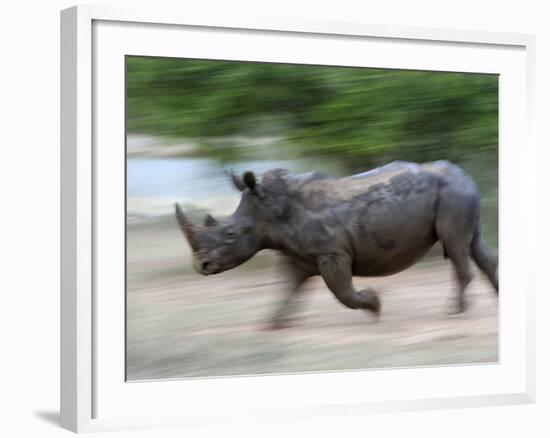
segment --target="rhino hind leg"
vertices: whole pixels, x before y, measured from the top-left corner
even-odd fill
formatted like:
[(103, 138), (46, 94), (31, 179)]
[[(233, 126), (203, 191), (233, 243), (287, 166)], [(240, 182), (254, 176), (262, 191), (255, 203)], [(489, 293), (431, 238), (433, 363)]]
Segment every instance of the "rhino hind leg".
[(457, 289), (457, 295), (448, 312), (451, 314), (460, 313), (466, 310), (465, 290), (472, 279), (468, 250), (465, 248), (459, 248), (450, 251), (448, 255), (454, 267), (458, 284)]
[(337, 299), (345, 306), (352, 309), (363, 309), (371, 311), (378, 316), (381, 310), (381, 304), (378, 295), (371, 289), (356, 291), (353, 286), (352, 281), (351, 259), (345, 255), (327, 255), (319, 258), (318, 263), (320, 273), (327, 286), (334, 294)]
[(479, 215), (479, 203), (477, 195), (442, 191), (436, 219), (436, 233), (443, 246), (445, 256), (450, 259), (453, 265), (457, 281), (457, 291), (448, 312), (452, 314), (463, 312), (466, 308), (465, 291), (472, 278), (470, 263), (470, 247), (475, 231)]

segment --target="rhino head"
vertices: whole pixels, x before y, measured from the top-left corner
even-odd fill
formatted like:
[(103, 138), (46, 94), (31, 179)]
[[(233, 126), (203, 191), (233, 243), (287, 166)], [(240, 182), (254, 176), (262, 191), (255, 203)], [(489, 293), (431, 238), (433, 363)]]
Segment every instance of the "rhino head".
[(235, 267), (245, 262), (262, 249), (268, 247), (272, 237), (270, 231), (271, 225), (278, 215), (280, 204), (280, 196), (273, 197), (273, 190), (257, 182), (255, 175), (251, 172), (245, 172), (242, 177), (232, 175), (233, 184), (242, 193), (240, 202), (235, 212), (225, 220), (217, 220), (209, 214), (205, 216), (203, 226), (199, 227), (190, 221), (177, 203), (175, 207), (177, 221), (193, 252), (195, 270), (199, 273), (205, 275), (216, 274)]

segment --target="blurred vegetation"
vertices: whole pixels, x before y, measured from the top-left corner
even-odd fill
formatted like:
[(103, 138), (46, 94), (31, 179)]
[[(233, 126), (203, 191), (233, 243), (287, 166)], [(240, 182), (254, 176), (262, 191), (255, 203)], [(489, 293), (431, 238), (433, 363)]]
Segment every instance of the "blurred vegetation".
[(127, 95), (128, 127), (131, 132), (147, 133), (165, 137), (182, 137), (196, 140), (200, 144), (237, 135), (253, 137), (281, 137), (300, 154), (316, 153), (370, 164), (397, 158), (418, 161), (446, 158), (457, 161), (470, 152), (496, 152), (498, 137), (498, 77), (493, 75), (298, 65), (174, 59), (167, 58), (129, 57), (127, 63)]

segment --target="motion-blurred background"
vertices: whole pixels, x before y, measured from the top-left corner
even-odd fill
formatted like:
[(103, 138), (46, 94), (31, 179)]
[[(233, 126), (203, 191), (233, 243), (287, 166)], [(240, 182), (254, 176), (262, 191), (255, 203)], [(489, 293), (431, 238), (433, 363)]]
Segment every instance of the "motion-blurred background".
[(464, 315), (446, 316), (446, 303), (455, 288), (450, 264), (442, 259), (440, 247), (434, 248), (426, 260), (405, 272), (386, 278), (356, 279), (357, 287), (376, 287), (383, 302), (383, 314), (379, 323), (360, 311), (351, 311), (337, 302), (319, 278), (307, 283), (299, 319), (293, 327), (280, 331), (264, 330), (277, 302), (284, 297), (285, 283), (277, 267), (277, 255), (265, 250), (243, 266), (216, 276), (201, 277), (192, 270), (191, 254), (173, 219), (173, 204), (178, 201), (197, 224), (207, 212), (222, 217), (234, 211), (240, 197), (225, 173), (251, 170), (259, 174), (279, 166), (294, 172), (318, 170), (337, 176), (361, 172), (397, 159), (420, 162), (446, 158), (462, 166), (477, 182), (481, 191), (483, 236), (496, 249), (498, 245), (498, 77), (490, 75), (138, 57), (127, 57), (127, 379), (170, 378), (488, 362), (498, 360), (498, 303), (485, 279), (479, 273), (466, 293), (471, 306)]

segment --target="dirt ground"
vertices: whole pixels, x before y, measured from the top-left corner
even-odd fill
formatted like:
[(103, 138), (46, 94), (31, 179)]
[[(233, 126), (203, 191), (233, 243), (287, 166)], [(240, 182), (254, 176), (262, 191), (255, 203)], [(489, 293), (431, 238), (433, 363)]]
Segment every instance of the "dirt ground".
[(263, 252), (241, 267), (214, 276), (202, 277), (192, 270), (189, 250), (171, 217), (128, 222), (127, 237), (127, 380), (134, 380), (358, 369), (484, 363), (498, 361), (498, 301), (488, 282), (476, 268), (474, 280), (467, 290), (468, 311), (457, 315), (446, 314), (454, 290), (453, 273), (449, 262), (440, 257), (431, 257), (400, 274), (383, 278), (355, 278), (357, 288), (373, 287), (380, 295), (383, 308), (380, 320), (360, 310), (351, 310), (341, 305), (317, 276), (305, 284), (297, 312), (298, 318), (291, 327), (279, 330), (267, 330), (267, 324), (278, 303), (283, 299), (286, 287), (274, 253)]

